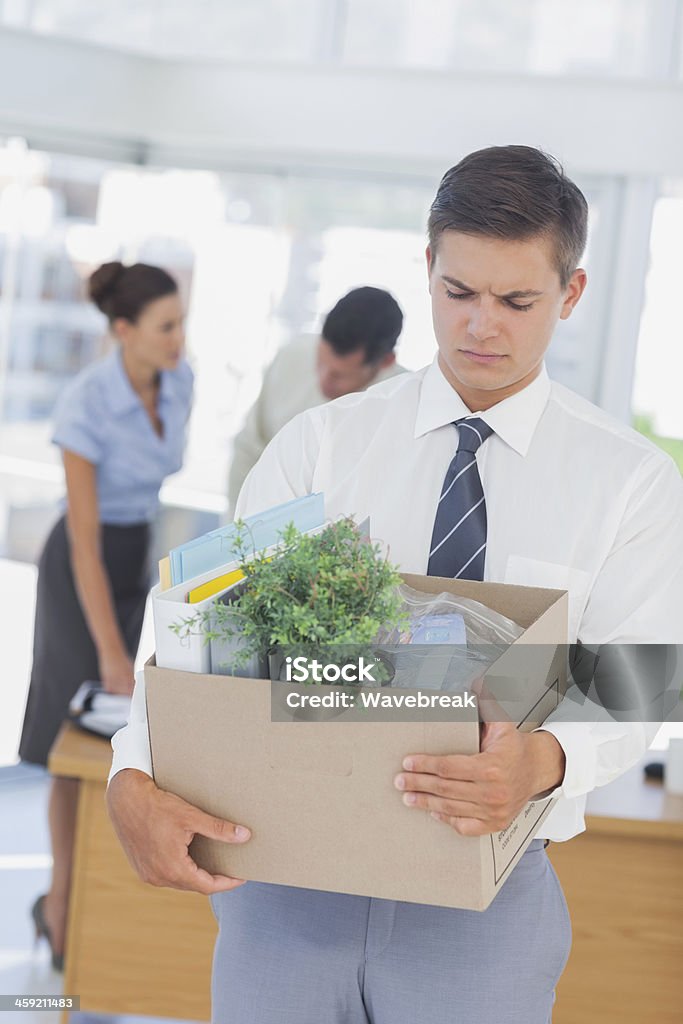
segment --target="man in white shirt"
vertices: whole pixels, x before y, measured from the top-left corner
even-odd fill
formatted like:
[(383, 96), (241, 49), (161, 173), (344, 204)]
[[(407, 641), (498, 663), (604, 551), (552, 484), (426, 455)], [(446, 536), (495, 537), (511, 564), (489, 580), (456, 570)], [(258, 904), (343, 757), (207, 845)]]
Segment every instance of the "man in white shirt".
[(358, 392), (404, 371), (396, 362), (395, 347), (403, 326), (403, 314), (396, 300), (384, 289), (366, 286), (353, 289), (339, 300), (325, 318), (319, 337), (306, 336), (284, 346), (266, 371), (259, 396), (249, 411), (242, 429), (235, 439), (229, 476), (228, 493), (230, 509), (234, 511), (239, 493), (246, 477), (272, 439), (287, 422), (300, 412), (350, 393)]
[[(369, 515), (373, 532), (404, 571), (567, 589), (570, 597), (570, 639), (590, 644), (671, 644), (681, 642), (683, 481), (671, 460), (642, 437), (549, 379), (542, 363), (557, 320), (569, 316), (584, 290), (587, 275), (578, 265), (585, 245), (587, 210), (584, 197), (551, 158), (529, 147), (497, 147), (471, 154), (445, 175), (430, 211), (427, 262), (438, 353), (432, 366), (299, 415), (278, 434), (244, 484), (236, 510), (240, 516), (315, 490), (324, 490), (327, 514)], [(220, 926), (214, 966), (214, 1021), (269, 1024), (288, 1019), (301, 1024), (406, 1024), (424, 1020), (434, 1024), (548, 1024), (555, 986), (569, 954), (571, 934), (566, 905), (541, 840), (565, 841), (582, 830), (585, 796), (638, 761), (657, 725), (609, 719), (578, 722), (572, 710), (553, 714), (540, 730), (526, 734), (503, 722), (486, 725), (479, 755), (432, 758), (410, 750), (394, 784), (409, 813), (426, 810), (463, 835), (484, 835), (505, 827), (532, 796), (552, 792), (558, 802), (490, 908), (482, 914), (212, 877), (192, 863), (186, 848), (196, 832), (228, 842), (249, 841), (248, 823), (222, 822), (155, 788), (151, 775), (143, 692), (137, 689), (130, 724), (117, 738), (108, 799), (113, 820), (131, 861), (147, 881), (209, 893)]]

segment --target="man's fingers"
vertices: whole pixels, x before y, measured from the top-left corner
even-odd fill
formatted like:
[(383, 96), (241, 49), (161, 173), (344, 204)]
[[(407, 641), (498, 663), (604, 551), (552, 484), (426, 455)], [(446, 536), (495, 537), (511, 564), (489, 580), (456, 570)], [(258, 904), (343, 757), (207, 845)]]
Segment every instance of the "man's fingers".
[(398, 774), (394, 780), (395, 788), (405, 792), (420, 792), (464, 801), (473, 802), (480, 794), (479, 788), (473, 781), (459, 781), (444, 778), (438, 775), (412, 772)]
[(189, 826), (193, 832), (208, 838), (228, 843), (243, 843), (251, 839), (251, 832), (246, 826), (213, 816), (192, 806), (190, 815)]
[(173, 880), (174, 887), (199, 892), (205, 895), (212, 895), (219, 892), (230, 891), (244, 884), (246, 880), (223, 875), (213, 875), (197, 865), (187, 852), (183, 865), (183, 872)]
[(516, 725), (510, 722), (494, 722), (484, 724), (481, 753), (462, 755), (445, 755), (409, 754), (403, 759), (402, 768), (406, 771), (434, 775), (446, 779), (477, 782), (495, 782), (496, 769), (491, 760), (491, 756), (488, 750), (495, 745), (518, 733)]
[[(187, 891), (193, 891), (208, 895), (223, 891), (228, 891), (243, 884), (245, 880), (224, 875), (213, 875), (197, 865), (190, 855), (186, 842), (180, 837), (176, 837), (161, 854), (146, 857), (139, 866), (138, 870), (143, 880), (157, 887), (167, 887)], [(184, 835), (191, 836), (189, 829)]]
[(405, 757), (402, 763), (403, 769), (408, 772), (432, 775), (447, 779), (473, 782), (481, 779), (481, 766), (479, 762), (481, 755), (477, 754), (465, 755), (448, 755), (438, 756), (422, 754), (413, 754)]
[(489, 813), (487, 809), (467, 801), (451, 800), (425, 793), (416, 793), (412, 792), (404, 794), (403, 799), (404, 804), (409, 807), (438, 813), (450, 817), (466, 816), (488, 821)]
[(490, 834), (495, 830), (482, 820), (469, 817), (455, 817), (432, 812), (432, 817), (441, 822), (447, 825), (455, 831), (464, 836), (477, 837)]

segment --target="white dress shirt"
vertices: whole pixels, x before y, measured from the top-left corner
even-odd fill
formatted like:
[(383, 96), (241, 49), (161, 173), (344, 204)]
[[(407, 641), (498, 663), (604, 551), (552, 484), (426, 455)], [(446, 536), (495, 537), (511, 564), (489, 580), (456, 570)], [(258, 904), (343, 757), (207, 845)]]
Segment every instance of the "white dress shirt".
[[(486, 499), (488, 528), (485, 580), (562, 589), (569, 591), (569, 639), (588, 643), (682, 643), (683, 594), (683, 480), (671, 459), (643, 437), (547, 377), (545, 369), (527, 388), (479, 414), (495, 432), (476, 454)], [(445, 379), (436, 360), (427, 369), (406, 374), (298, 415), (277, 434), (245, 481), (236, 510), (243, 517), (309, 492), (324, 491), (327, 517), (345, 514), (370, 518), (371, 533), (403, 571), (425, 575), (433, 525), (444, 476), (457, 447), (456, 419), (472, 414)], [(584, 829), (585, 795), (612, 780), (640, 759), (658, 727), (652, 724), (565, 721), (556, 713), (542, 727), (557, 737), (566, 754), (566, 770), (556, 806), (541, 827), (539, 837), (562, 842)], [(143, 692), (138, 682), (129, 726), (115, 737), (112, 775), (125, 766), (151, 772)]]

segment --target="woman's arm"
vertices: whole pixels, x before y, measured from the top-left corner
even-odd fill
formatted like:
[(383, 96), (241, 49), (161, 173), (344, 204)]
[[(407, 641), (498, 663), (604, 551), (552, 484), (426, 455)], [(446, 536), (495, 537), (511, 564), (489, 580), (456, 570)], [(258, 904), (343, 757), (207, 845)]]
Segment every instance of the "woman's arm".
[(81, 606), (98, 654), (100, 677), (105, 689), (111, 692), (129, 694), (133, 688), (133, 663), (127, 651), (116, 619), (109, 581), (101, 554), (99, 511), (96, 486), (96, 470), (92, 463), (71, 451), (62, 449), (67, 491), (67, 523), (70, 541), (72, 569)]

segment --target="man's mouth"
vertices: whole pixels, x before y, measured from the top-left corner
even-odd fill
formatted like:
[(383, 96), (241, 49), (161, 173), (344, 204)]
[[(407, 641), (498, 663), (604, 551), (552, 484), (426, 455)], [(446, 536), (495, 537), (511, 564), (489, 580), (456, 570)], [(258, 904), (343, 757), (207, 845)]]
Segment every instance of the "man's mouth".
[(467, 350), (461, 349), (460, 352), (467, 358), (475, 362), (486, 364), (487, 363), (493, 363), (506, 357), (504, 355), (495, 353), (482, 353), (471, 350)]

